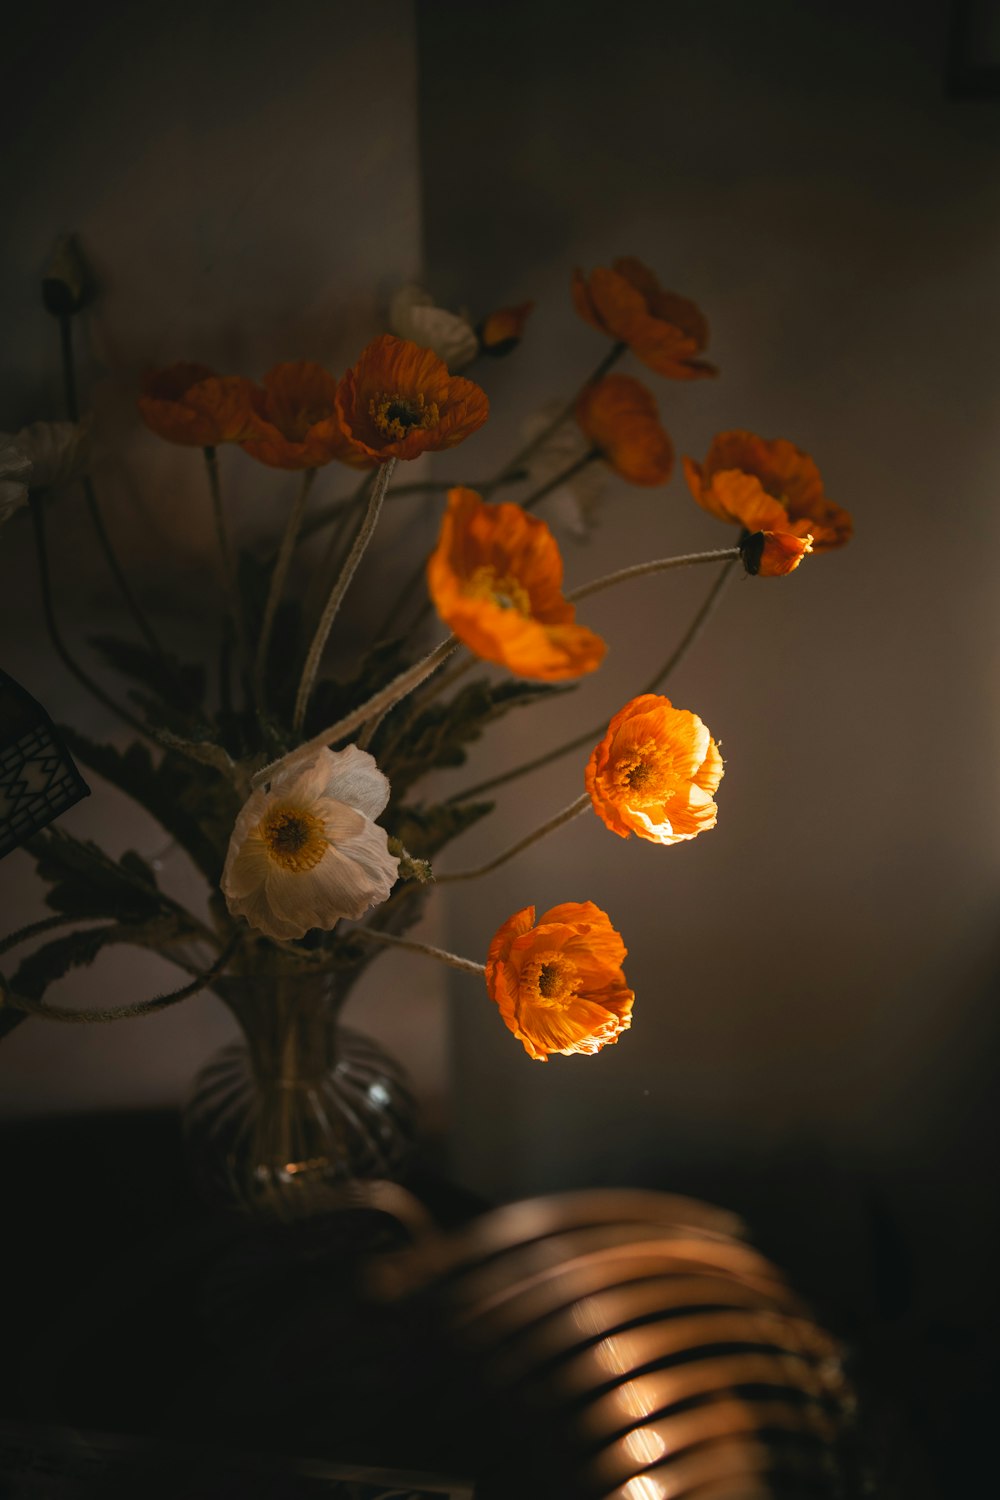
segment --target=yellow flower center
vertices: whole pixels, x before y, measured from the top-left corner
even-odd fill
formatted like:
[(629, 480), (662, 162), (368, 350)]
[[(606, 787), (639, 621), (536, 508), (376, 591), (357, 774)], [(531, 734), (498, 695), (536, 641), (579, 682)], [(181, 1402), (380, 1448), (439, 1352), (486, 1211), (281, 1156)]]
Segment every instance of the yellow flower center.
[(547, 1008), (557, 1008), (573, 998), (579, 992), (583, 981), (572, 961), (560, 952), (538, 954), (523, 970), (521, 978), (522, 993), (531, 1004)]
[(612, 784), (621, 800), (632, 806), (645, 806), (653, 803), (662, 804), (672, 796), (675, 789), (669, 785), (673, 769), (672, 756), (653, 738), (637, 746), (632, 746), (615, 760), (612, 770)]
[(369, 413), (378, 429), (388, 437), (398, 440), (405, 438), (413, 428), (431, 429), (440, 423), (440, 412), (437, 403), (433, 401), (427, 402), (422, 392), (412, 396), (383, 392), (369, 401)]
[(297, 873), (303, 873), (315, 868), (330, 846), (323, 821), (317, 814), (298, 808), (278, 807), (271, 810), (256, 830), (267, 846), (268, 856), (283, 869)]
[(496, 569), (491, 565), (481, 565), (471, 575), (465, 585), (464, 592), (469, 597), (486, 599), (505, 609), (514, 609), (523, 615), (531, 615), (530, 596), (522, 584), (512, 574), (498, 577)]

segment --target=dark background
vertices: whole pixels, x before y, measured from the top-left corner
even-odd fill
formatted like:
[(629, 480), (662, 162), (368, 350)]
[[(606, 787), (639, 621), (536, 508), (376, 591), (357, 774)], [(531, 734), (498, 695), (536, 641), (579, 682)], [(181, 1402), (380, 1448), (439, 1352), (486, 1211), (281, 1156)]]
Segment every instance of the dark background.
[[(743, 3), (387, 4), (366, 20), (354, 7), (294, 0), (280, 11), (219, 1), (159, 13), (109, 3), (89, 8), (83, 31), (43, 4), (15, 22), (4, 93), (11, 221), (0, 293), (8, 338), (0, 360), (0, 427), (54, 412), (53, 360), (38, 339), (35, 285), (43, 249), (61, 228), (79, 228), (106, 285), (87, 337), (113, 517), (150, 597), (180, 636), (196, 634), (177, 594), (206, 573), (207, 517), (177, 456), (146, 442), (131, 413), (135, 378), (142, 365), (188, 356), (259, 375), (275, 357), (323, 357), (338, 371), (380, 319), (387, 290), (418, 271), (443, 302), (479, 311), (532, 296), (538, 304), (524, 349), (486, 377), (496, 415), (468, 452), (471, 479), (516, 445), (523, 416), (569, 390), (604, 352), (568, 304), (569, 272), (635, 253), (708, 312), (719, 382), (676, 388), (649, 375), (679, 451), (702, 457), (714, 431), (740, 426), (794, 440), (817, 458), (831, 495), (856, 515), (856, 540), (779, 584), (737, 586), (669, 691), (720, 737), (728, 763), (714, 834), (673, 850), (635, 849), (583, 818), (490, 879), (448, 895), (448, 945), (478, 957), (502, 918), (528, 902), (595, 899), (625, 931), (637, 1003), (632, 1033), (601, 1057), (529, 1064), (468, 979), (455, 981), (449, 1038), (426, 994), (427, 1091), (450, 1085), (449, 1173), (490, 1200), (591, 1183), (641, 1183), (713, 1196), (739, 1209), (840, 1327), (863, 1334), (917, 1452), (931, 1452), (921, 1483), (954, 1493), (990, 1390), (997, 1251), (995, 1069), (998, 863), (996, 590), (1000, 310), (1000, 99), (989, 96), (990, 10), (937, 0)], [(167, 1103), (226, 1027), (205, 1001), (155, 1022), (160, 1038), (48, 1037), (25, 1025), (0, 1061), (7, 1113), (58, 1113), (67, 1103)], [(587, 619), (612, 647), (601, 676), (531, 722), (507, 720), (469, 769), (473, 781), (614, 711), (667, 653), (701, 594), (688, 578), (597, 599)], [(598, 541), (566, 554), (572, 582), (646, 556), (726, 544), (675, 477), (666, 492), (611, 491)], [(8, 526), (0, 541), (4, 665), (66, 717), (83, 710), (37, 640), (26, 535)], [(575, 797), (579, 770), (562, 761), (501, 796), (504, 842)], [(66, 571), (66, 598), (98, 622), (111, 600), (83, 567)], [(123, 810), (93, 798), (75, 826), (134, 839)], [(20, 855), (0, 871), (9, 908), (36, 915)], [(453, 854), (456, 868), (489, 857), (499, 835), (485, 822)], [(254, 479), (243, 488), (247, 534), (265, 525), (267, 498)], [(176, 572), (159, 559), (177, 520), (184, 541)], [(975, 21), (957, 58), (954, 27), (963, 13)], [(413, 1025), (406, 970), (393, 980)], [(116, 986), (120, 969), (80, 981)], [(137, 965), (129, 981), (160, 983)]]

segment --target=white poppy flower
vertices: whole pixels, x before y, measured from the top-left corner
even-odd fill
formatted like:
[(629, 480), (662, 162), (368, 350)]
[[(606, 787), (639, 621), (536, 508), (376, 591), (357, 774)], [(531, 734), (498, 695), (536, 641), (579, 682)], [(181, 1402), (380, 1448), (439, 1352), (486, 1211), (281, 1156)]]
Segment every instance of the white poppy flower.
[(398, 874), (398, 860), (389, 854), (386, 831), (374, 822), (388, 801), (390, 786), (371, 755), (352, 745), (341, 751), (325, 749), (304, 755), (276, 774), (268, 790), (255, 790), (238, 816), (220, 882), (231, 914), (244, 916), (251, 926), (269, 937), (282, 940), (300, 939), (310, 928), (331, 929), (341, 917), (355, 919), (387, 898)]
[(57, 422), (38, 421), (20, 430), (13, 440), (32, 462), (31, 482), (31, 488), (48, 488), (69, 484), (86, 472), (89, 459), (89, 423)]
[(16, 440), (0, 433), (0, 525), (4, 522), (19, 508), (27, 503), (32, 466), (30, 457)]
[(479, 340), (468, 318), (436, 306), (433, 297), (418, 285), (406, 284), (395, 293), (390, 303), (389, 320), (391, 330), (398, 336), (430, 349), (442, 359), (451, 371), (459, 370), (470, 363), (479, 352)]
[[(535, 511), (556, 529), (565, 531), (577, 541), (588, 540), (597, 523), (601, 505), (607, 486), (607, 470), (598, 464), (589, 464), (548, 494)], [(569, 468), (586, 454), (590, 445), (577, 423), (571, 416), (559, 425), (527, 459), (526, 464), (532, 489), (540, 488)], [(543, 406), (523, 423), (522, 432), (525, 439), (531, 442), (550, 424), (563, 405), (560, 401), (552, 401)]]
[(0, 433), (0, 523), (9, 518), (13, 511), (27, 502), (29, 488), (40, 489), (67, 484), (85, 473), (89, 456), (89, 429), (86, 423), (56, 422), (36, 422), (13, 434)]

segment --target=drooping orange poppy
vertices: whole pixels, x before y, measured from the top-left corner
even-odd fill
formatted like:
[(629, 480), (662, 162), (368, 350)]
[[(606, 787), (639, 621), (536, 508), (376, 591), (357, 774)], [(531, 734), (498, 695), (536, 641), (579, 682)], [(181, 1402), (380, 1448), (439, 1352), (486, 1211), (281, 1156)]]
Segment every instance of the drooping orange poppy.
[(767, 531), (802, 537), (811, 534), (815, 553), (843, 546), (852, 536), (853, 526), (851, 515), (826, 498), (820, 473), (812, 457), (784, 439), (767, 440), (745, 431), (731, 431), (716, 435), (703, 466), (685, 456), (683, 463), (688, 485), (699, 504), (720, 519), (741, 524), (748, 532)]
[(804, 556), (813, 551), (813, 538), (811, 534), (801, 538), (788, 533), (761, 531), (748, 536), (741, 544), (740, 551), (747, 574), (765, 577), (785, 576), (796, 569)]
[(644, 694), (630, 701), (612, 718), (606, 734), (592, 753), (585, 772), (585, 783), (596, 813), (613, 832), (627, 838), (633, 833), (652, 842), (667, 845), (691, 839), (716, 825), (717, 809), (713, 797), (723, 776), (723, 762), (716, 743), (700, 718), (693, 713), (675, 708), (664, 695)]
[(546, 1061), (551, 1054), (593, 1054), (616, 1041), (630, 1025), (635, 993), (626, 986), (622, 964), (628, 950), (605, 912), (590, 902), (567, 902), (548, 910), (535, 926), (535, 906), (529, 906), (511, 916), (499, 929), (491, 942), (485, 968), (486, 987), (506, 1024), (534, 1060)]
[(145, 424), (160, 437), (178, 444), (206, 447), (240, 441), (247, 431), (251, 418), (250, 406), (251, 382), (241, 377), (220, 377), (209, 367), (198, 363), (182, 362), (146, 374), (142, 380), (138, 409)]
[(265, 376), (260, 387), (252, 389), (250, 430), (241, 445), (250, 456), (271, 467), (292, 470), (315, 469), (336, 459), (356, 467), (371, 467), (372, 459), (352, 443), (343, 431), (335, 407), (338, 380), (322, 366), (310, 360), (277, 363)]
[(666, 483), (672, 471), (674, 455), (672, 442), (660, 422), (657, 404), (651, 392), (636, 379), (622, 374), (611, 374), (584, 389), (576, 406), (576, 419), (582, 431), (602, 457), (621, 477), (636, 485), (654, 486)]
[(632, 257), (615, 259), (611, 268), (599, 267), (587, 277), (579, 269), (573, 274), (572, 293), (577, 312), (592, 326), (629, 346), (638, 359), (662, 375), (676, 379), (697, 379), (717, 374), (715, 367), (699, 358), (708, 343), (708, 323), (698, 307), (692, 301), (663, 289), (654, 273), (640, 261)]
[(465, 645), (481, 658), (502, 664), (517, 676), (552, 681), (577, 677), (596, 669), (606, 652), (605, 642), (592, 631), (575, 623), (575, 608), (561, 593), (563, 565), (557, 542), (546, 524), (512, 503), (487, 504), (472, 489), (451, 489), (438, 543), (427, 564), (430, 595), (442, 620)]
[(497, 309), (483, 320), (477, 331), (481, 352), (493, 356), (504, 356), (511, 352), (522, 341), (525, 325), (535, 305), (532, 300), (518, 305)]
[(391, 457), (411, 460), (426, 451), (437, 451), (459, 444), (486, 421), (490, 407), (485, 393), (471, 381), (450, 374), (444, 362), (430, 350), (385, 333), (366, 346), (355, 366), (344, 375), (337, 394), (337, 409), (344, 432), (366, 455), (383, 463)]

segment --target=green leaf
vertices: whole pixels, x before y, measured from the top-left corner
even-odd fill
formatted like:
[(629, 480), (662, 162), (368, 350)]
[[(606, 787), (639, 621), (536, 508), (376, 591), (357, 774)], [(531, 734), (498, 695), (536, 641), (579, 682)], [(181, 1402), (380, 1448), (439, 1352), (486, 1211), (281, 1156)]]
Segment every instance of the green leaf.
[(391, 809), (384, 820), (392, 835), (401, 841), (414, 859), (429, 859), (449, 841), (492, 811), (495, 804), (489, 801), (461, 804), (404, 806)]
[(159, 916), (164, 910), (164, 903), (151, 870), (137, 854), (126, 854), (118, 864), (92, 842), (78, 840), (60, 829), (50, 827), (27, 841), (26, 847), (35, 859), (39, 876), (51, 886), (46, 899), (52, 908), (69, 916), (83, 919), (105, 917), (128, 921), (144, 921)]
[(142, 708), (152, 722), (188, 735), (201, 728), (205, 716), (202, 707), (205, 691), (205, 671), (200, 665), (186, 665), (171, 657), (163, 657), (143, 646), (111, 636), (91, 636), (91, 643), (110, 666), (122, 676), (139, 685), (140, 691), (130, 691), (129, 696)]
[(217, 885), (240, 802), (230, 782), (213, 768), (189, 761), (185, 756), (167, 750), (156, 764), (146, 746), (135, 742), (123, 753), (112, 747), (94, 743), (70, 728), (62, 729), (71, 748), (81, 761), (143, 806), (182, 847), (213, 886)]
[(404, 637), (378, 642), (363, 658), (356, 673), (346, 680), (325, 679), (317, 684), (311, 699), (303, 734), (307, 738), (348, 714), (386, 686), (412, 663), (408, 642)]
[(75, 967), (90, 965), (106, 947), (117, 943), (161, 949), (164, 944), (185, 935), (185, 924), (175, 916), (165, 916), (145, 924), (112, 923), (94, 928), (72, 932), (43, 945), (23, 961), (11, 980), (11, 988), (29, 999), (40, 1000), (48, 987)]
[[(506, 680), (495, 684), (484, 678), (468, 683), (446, 703), (432, 702), (414, 718), (397, 746), (393, 744), (394, 735), (399, 734), (398, 720), (388, 719), (376, 744), (375, 753), (379, 759), (380, 740), (390, 747), (384, 767), (397, 794), (404, 792), (429, 769), (460, 766), (466, 759), (466, 745), (480, 738), (486, 726), (516, 707), (522, 707), (571, 689), (575, 684), (557, 686), (541, 683)], [(398, 712), (407, 713), (405, 704)]]

